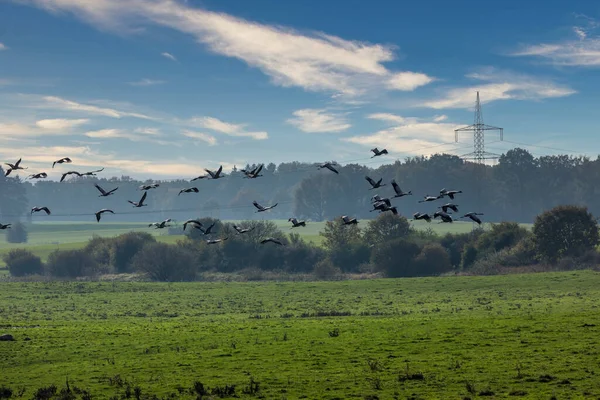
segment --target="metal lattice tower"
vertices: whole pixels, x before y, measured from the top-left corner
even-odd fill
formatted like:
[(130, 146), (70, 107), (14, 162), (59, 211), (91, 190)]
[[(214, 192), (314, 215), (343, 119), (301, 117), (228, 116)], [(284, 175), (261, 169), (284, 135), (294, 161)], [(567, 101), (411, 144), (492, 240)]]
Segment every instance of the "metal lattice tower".
[(461, 128), (455, 130), (455, 142), (459, 142), (459, 132), (473, 132), (474, 142), (474, 151), (470, 153), (459, 156), (466, 160), (472, 160), (477, 164), (483, 164), (487, 160), (495, 159), (499, 158), (499, 155), (492, 153), (485, 152), (485, 144), (484, 131), (499, 131), (501, 142), (503, 139), (503, 128), (496, 127), (484, 124), (483, 119), (479, 94), (479, 90), (477, 92), (475, 111), (474, 124)]

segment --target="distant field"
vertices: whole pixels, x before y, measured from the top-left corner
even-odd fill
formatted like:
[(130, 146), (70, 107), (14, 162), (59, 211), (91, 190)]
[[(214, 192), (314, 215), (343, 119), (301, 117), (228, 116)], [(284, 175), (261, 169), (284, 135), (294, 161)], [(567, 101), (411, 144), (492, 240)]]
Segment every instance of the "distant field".
[[(88, 240), (94, 235), (106, 237), (113, 237), (131, 231), (142, 231), (157, 235), (157, 239), (162, 242), (173, 243), (183, 236), (168, 236), (164, 230), (157, 230), (149, 227), (144, 223), (119, 223), (103, 222), (99, 223), (75, 222), (49, 222), (47, 223), (36, 223), (29, 225), (29, 242), (25, 244), (12, 244), (0, 239), (0, 257), (5, 254), (13, 248), (27, 248), (45, 260), (50, 253), (57, 249), (77, 249), (83, 247)], [(306, 227), (290, 229), (291, 224), (285, 220), (273, 220), (284, 233), (296, 232), (302, 235), (306, 240), (320, 245), (323, 239), (318, 235), (324, 226), (324, 222), (309, 222)], [(470, 232), (473, 228), (473, 224), (468, 222), (457, 222), (450, 224), (441, 224), (436, 222), (428, 223), (421, 221), (415, 221), (411, 224), (417, 229), (431, 229), (438, 234)], [(361, 220), (361, 225), (365, 227), (368, 220)], [(0, 258), (0, 266), (5, 265)], [(523, 225), (530, 227), (530, 223)]]
[[(185, 283), (99, 282), (0, 283), (0, 332), (14, 335), (16, 342), (0, 342), (1, 385), (27, 389), (23, 398), (32, 399), (35, 389), (52, 384), (62, 387), (67, 379), (71, 386), (90, 390), (93, 398), (122, 398), (128, 389), (138, 386), (144, 395), (172, 398), (198, 381), (211, 388), (233, 385), (239, 398), (290, 399), (457, 399), (468, 398), (597, 399), (600, 395), (599, 353), (600, 345), (600, 274), (592, 271), (567, 272), (483, 277), (454, 277), (324, 282), (251, 283)], [(259, 383), (259, 393), (245, 394), (251, 379)]]

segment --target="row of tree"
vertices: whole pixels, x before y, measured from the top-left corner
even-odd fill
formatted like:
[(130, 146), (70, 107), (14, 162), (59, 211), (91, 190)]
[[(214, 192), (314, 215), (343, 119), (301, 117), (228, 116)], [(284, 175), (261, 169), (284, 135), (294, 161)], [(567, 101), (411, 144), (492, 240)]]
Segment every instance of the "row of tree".
[[(429, 157), (415, 157), (371, 169), (363, 165), (349, 164), (339, 168), (339, 176), (327, 170), (317, 170), (314, 164), (296, 162), (266, 165), (259, 179), (245, 179), (237, 168), (223, 179), (191, 182), (184, 180), (160, 182), (160, 187), (149, 191), (146, 208), (134, 210), (126, 200), (137, 201), (141, 195), (138, 186), (152, 181), (140, 182), (126, 176), (109, 178), (101, 177), (69, 178), (64, 182), (48, 181), (25, 181), (11, 176), (5, 177), (0, 168), (0, 222), (9, 222), (29, 215), (29, 208), (35, 206), (48, 206), (56, 217), (62, 220), (94, 220), (93, 213), (102, 208), (111, 208), (118, 214), (105, 216), (114, 221), (154, 221), (163, 218), (188, 219), (191, 213), (226, 219), (250, 219), (256, 216), (252, 201), (267, 204), (279, 203), (277, 207), (267, 214), (258, 214), (263, 218), (286, 219), (292, 216), (318, 221), (332, 219), (344, 214), (370, 219), (370, 197), (376, 193), (385, 196), (392, 195), (391, 180), (395, 179), (405, 192), (410, 190), (414, 195), (394, 201), (402, 215), (433, 211), (438, 204), (417, 204), (418, 199), (427, 194), (436, 195), (442, 188), (463, 190), (456, 201), (461, 211), (484, 212), (486, 221), (503, 221), (531, 222), (538, 213), (561, 204), (573, 204), (585, 206), (595, 213), (600, 213), (600, 202), (596, 201), (600, 193), (600, 158), (593, 160), (584, 157), (558, 156), (533, 157), (528, 151), (517, 148), (504, 153), (495, 166), (482, 166), (467, 162), (454, 155), (440, 154)], [(119, 188), (115, 195), (101, 199), (92, 183), (98, 183), (106, 189)], [(387, 185), (377, 190), (371, 190), (364, 177), (382, 178)], [(196, 185), (200, 192), (178, 195), (179, 190)], [(70, 168), (76, 169), (76, 159)], [(47, 218), (42, 214), (33, 218)]]

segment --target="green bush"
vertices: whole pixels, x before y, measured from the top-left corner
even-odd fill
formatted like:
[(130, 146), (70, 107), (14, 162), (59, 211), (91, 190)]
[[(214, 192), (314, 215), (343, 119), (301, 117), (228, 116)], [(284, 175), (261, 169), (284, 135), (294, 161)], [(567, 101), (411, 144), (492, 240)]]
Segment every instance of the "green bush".
[(147, 244), (156, 242), (156, 239), (151, 234), (144, 232), (128, 232), (113, 239), (111, 256), (111, 260), (110, 264), (115, 268), (116, 272), (121, 273), (131, 272), (131, 262), (134, 256)]
[(415, 264), (415, 258), (419, 255), (421, 248), (414, 241), (404, 238), (399, 238), (383, 243), (375, 247), (371, 256), (371, 262), (375, 267), (377, 271), (384, 272), (389, 277), (409, 277), (418, 276), (419, 272)]
[(112, 238), (101, 237), (96, 235), (94, 235), (88, 242), (84, 248), (84, 251), (89, 254), (92, 259), (99, 265), (105, 266), (106, 269), (110, 266), (114, 239)]
[(450, 256), (444, 247), (437, 243), (429, 243), (422, 248), (418, 256), (415, 257), (414, 261), (415, 267), (419, 276), (438, 275), (449, 271), (452, 269), (452, 265), (450, 261)]
[(531, 234), (527, 229), (514, 222), (502, 222), (497, 224), (492, 224), (492, 229), (479, 236), (477, 243), (477, 249), (480, 254), (497, 251), (516, 245), (521, 240)]
[(341, 270), (332, 263), (330, 259), (326, 258), (321, 260), (315, 264), (313, 270), (313, 274), (319, 279), (324, 280), (328, 280), (333, 279), (341, 274)]
[(25, 225), (20, 222), (15, 222), (17, 223), (12, 224), (10, 228), (6, 230), (6, 238), (7, 242), (12, 243), (27, 243), (28, 239), (28, 233), (25, 227)]
[(40, 275), (44, 273), (44, 266), (40, 258), (36, 256), (30, 251), (23, 249), (13, 249), (3, 256), (3, 259), (11, 275), (17, 277), (28, 275)]
[(146, 244), (141, 250), (136, 253), (132, 260), (131, 265), (134, 270), (146, 274), (151, 280), (167, 282), (182, 281), (190, 281), (194, 280), (196, 276), (197, 268), (193, 254), (184, 248), (163, 243), (156, 242)]
[(471, 267), (477, 259), (478, 255), (478, 252), (476, 247), (472, 244), (469, 244), (464, 247), (461, 257), (461, 267), (464, 271), (465, 270)]
[(385, 212), (378, 215), (376, 219), (369, 221), (363, 234), (364, 240), (368, 243), (373, 245), (385, 242), (393, 239), (406, 237), (410, 235), (413, 230), (405, 217), (388, 212)]
[(96, 262), (83, 248), (79, 250), (56, 250), (50, 253), (46, 266), (46, 270), (51, 276), (61, 278), (75, 278), (79, 277), (92, 276), (100, 272), (99, 266)]

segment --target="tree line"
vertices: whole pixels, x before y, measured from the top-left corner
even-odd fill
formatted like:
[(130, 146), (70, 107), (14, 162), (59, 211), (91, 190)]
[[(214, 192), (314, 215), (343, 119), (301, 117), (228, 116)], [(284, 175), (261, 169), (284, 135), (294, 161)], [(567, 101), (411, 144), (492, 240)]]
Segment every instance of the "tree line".
[[(260, 214), (261, 218), (286, 219), (292, 216), (318, 221), (330, 220), (344, 214), (364, 218), (372, 218), (374, 214), (369, 212), (371, 197), (376, 193), (385, 197), (392, 194), (390, 180), (395, 179), (404, 191), (412, 191), (413, 195), (393, 201), (402, 215), (410, 216), (416, 212), (433, 211), (439, 204), (417, 204), (423, 195), (437, 195), (442, 188), (463, 190), (455, 201), (461, 212), (483, 212), (485, 221), (499, 221), (532, 222), (536, 215), (557, 205), (568, 204), (585, 206), (596, 215), (600, 212), (600, 202), (596, 201), (600, 192), (600, 157), (594, 159), (564, 155), (535, 157), (525, 149), (517, 148), (502, 154), (495, 166), (484, 166), (465, 161), (454, 155), (438, 154), (428, 157), (414, 157), (373, 168), (357, 164), (348, 164), (339, 168), (339, 176), (327, 170), (318, 170), (314, 164), (297, 162), (266, 165), (259, 179), (244, 179), (243, 174), (236, 168), (223, 179), (192, 182), (183, 179), (170, 181), (139, 181), (127, 176), (104, 178), (101, 173), (95, 177), (69, 178), (64, 182), (38, 180), (34, 182), (11, 176), (5, 177), (0, 167), (0, 222), (6, 223), (21, 218), (30, 218), (29, 211), (32, 206), (48, 206), (59, 220), (93, 220), (93, 213), (102, 208), (111, 208), (117, 213), (106, 218), (115, 221), (152, 221), (168, 218), (187, 220), (191, 213), (227, 220), (253, 219), (257, 215), (252, 205), (253, 200), (266, 205), (279, 203), (270, 213)], [(136, 211), (126, 201), (137, 201), (142, 193), (137, 186), (154, 182), (160, 183), (160, 187), (149, 191), (148, 206)], [(106, 189), (119, 188), (113, 196), (101, 199), (93, 186), (94, 182)], [(365, 176), (383, 180), (388, 186), (371, 191)], [(192, 186), (198, 187), (200, 192), (178, 195), (180, 190)]]

